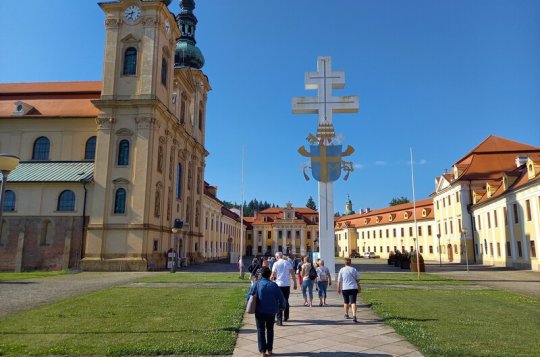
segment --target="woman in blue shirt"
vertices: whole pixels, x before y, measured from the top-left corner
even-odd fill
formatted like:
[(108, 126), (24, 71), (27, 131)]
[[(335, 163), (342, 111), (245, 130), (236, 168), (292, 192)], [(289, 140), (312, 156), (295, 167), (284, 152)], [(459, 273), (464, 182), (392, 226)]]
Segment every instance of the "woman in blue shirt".
[(246, 303), (255, 288), (257, 300), (255, 316), (257, 329), (258, 345), (259, 351), (263, 357), (272, 355), (273, 347), (275, 314), (284, 309), (286, 305), (286, 301), (280, 289), (277, 284), (269, 280), (272, 271), (267, 267), (261, 268), (261, 279), (250, 288), (246, 297)]

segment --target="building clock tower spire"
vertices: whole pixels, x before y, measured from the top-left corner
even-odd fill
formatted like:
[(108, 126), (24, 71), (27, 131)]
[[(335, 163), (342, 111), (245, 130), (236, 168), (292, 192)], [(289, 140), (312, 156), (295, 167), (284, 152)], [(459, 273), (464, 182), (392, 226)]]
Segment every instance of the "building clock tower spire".
[(178, 26), (181, 32), (181, 36), (176, 45), (175, 60), (175, 67), (189, 67), (197, 69), (201, 69), (204, 65), (205, 61), (201, 51), (196, 45), (195, 35), (197, 22), (197, 19), (193, 13), (195, 6), (194, 0), (180, 0), (180, 6), (181, 10), (179, 14), (176, 18)]

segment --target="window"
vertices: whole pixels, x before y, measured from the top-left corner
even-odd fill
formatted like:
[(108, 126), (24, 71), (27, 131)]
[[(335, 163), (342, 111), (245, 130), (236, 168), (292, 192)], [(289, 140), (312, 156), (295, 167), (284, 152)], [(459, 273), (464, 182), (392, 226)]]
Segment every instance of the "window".
[(493, 243), (491, 242), (489, 243), (490, 251), (490, 255), (493, 256)]
[(129, 161), (129, 147), (130, 145), (128, 139), (124, 139), (119, 142), (118, 150), (118, 154), (117, 165), (120, 166), (124, 166), (128, 165)]
[(177, 168), (176, 195), (176, 199), (181, 199), (182, 191), (182, 164), (180, 163), (178, 163)]
[(498, 227), (498, 223), (497, 212), (495, 209), (493, 212), (494, 222), (494, 226), (497, 227)]
[(393, 237), (396, 237), (396, 228), (393, 228)]
[(459, 192), (456, 192), (456, 202), (459, 203), (460, 201)]
[(477, 218), (477, 222), (478, 230), (482, 230), (480, 215), (478, 215)]
[(161, 83), (165, 86), (167, 86), (167, 70), (168, 72), (167, 60), (164, 58), (162, 58), (161, 75)]
[(126, 190), (123, 188), (118, 188), (115, 193), (114, 212), (116, 214), (123, 214), (125, 213), (126, 199)]
[(517, 241), (518, 256), (521, 257), (522, 257), (522, 252), (521, 241)]
[(157, 167), (157, 171), (161, 173), (162, 171), (163, 173), (163, 163), (164, 159), (163, 150), (163, 146), (159, 144), (158, 148)]
[(180, 110), (180, 122), (182, 125), (185, 121), (186, 104), (187, 98), (184, 94), (182, 94)]
[(513, 204), (514, 221), (515, 224), (518, 224), (519, 222), (518, 213), (518, 209), (517, 204)]
[(271, 231), (268, 231), (267, 234), (267, 239), (271, 239)]
[(422, 227), (420, 226), (418, 226), (418, 236), (422, 236)]
[(530, 242), (531, 252), (531, 256), (534, 258), (536, 258), (536, 255), (535, 242), (531, 240)]
[(511, 257), (509, 256), (513, 255), (511, 253), (511, 245), (509, 241), (507, 241), (506, 244), (507, 256)]
[(413, 237), (413, 227), (409, 227), (409, 237)]
[(57, 211), (74, 211), (75, 205), (75, 194), (70, 190), (65, 190), (60, 193), (58, 200), (57, 209)]
[(32, 160), (49, 160), (50, 142), (48, 138), (42, 136), (35, 140), (33, 148)]
[(450, 221), (450, 233), (453, 234), (453, 221)]
[(508, 224), (507, 212), (507, 208), (505, 207), (503, 207), (504, 223), (506, 227)]
[(491, 216), (490, 212), (487, 212), (488, 230), (489, 229), (491, 228)]
[(96, 140), (96, 136), (92, 136), (86, 141), (85, 150), (85, 154), (84, 159), (87, 160), (95, 160)]
[(429, 247), (429, 253), (432, 254), (433, 254), (433, 247), (431, 244)]
[(16, 196), (14, 191), (10, 190), (6, 190), (5, 193), (4, 199), (3, 210), (5, 212), (11, 212), (15, 211)]
[(497, 256), (500, 257), (501, 255), (501, 250), (500, 243), (498, 242), (496, 243), (497, 251)]
[(531, 215), (531, 211), (530, 200), (526, 200), (525, 203), (526, 201), (526, 207), (527, 221), (531, 221), (532, 219)]
[(161, 193), (159, 189), (156, 189), (155, 197), (154, 216), (156, 217), (160, 217), (161, 199)]
[(133, 47), (130, 47), (126, 49), (124, 56), (123, 75), (135, 75), (136, 73), (137, 61), (137, 49)]
[[(202, 130), (203, 126), (203, 113), (202, 109), (199, 109), (199, 115), (198, 124), (199, 130)], [(202, 105), (202, 103), (199, 104)]]
[(156, 252), (158, 251), (158, 246), (159, 248), (158, 241), (159, 240), (153, 240), (153, 251)]
[(404, 237), (404, 229), (402, 226), (401, 231), (401, 237)]

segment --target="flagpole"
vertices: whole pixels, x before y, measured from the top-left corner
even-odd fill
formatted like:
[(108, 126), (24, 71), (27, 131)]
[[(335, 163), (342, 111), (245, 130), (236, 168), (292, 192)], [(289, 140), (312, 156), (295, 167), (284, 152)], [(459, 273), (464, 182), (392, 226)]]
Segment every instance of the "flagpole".
[(417, 225), (416, 206), (415, 192), (414, 177), (414, 165), (413, 158), (412, 147), (410, 147), (411, 169), (412, 184), (413, 204), (413, 211), (415, 235), (413, 236), (416, 236), (415, 243), (416, 256), (417, 270), (417, 279), (420, 280), (420, 267), (419, 260), (418, 241), (419, 241)]

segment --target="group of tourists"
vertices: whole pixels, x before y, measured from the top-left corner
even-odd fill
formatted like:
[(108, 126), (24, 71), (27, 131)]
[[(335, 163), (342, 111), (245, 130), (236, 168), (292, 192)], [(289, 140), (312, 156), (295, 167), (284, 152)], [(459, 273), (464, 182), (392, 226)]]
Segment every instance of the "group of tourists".
[[(273, 258), (266, 257), (254, 258), (248, 269), (250, 273), (251, 286), (246, 297), (246, 302), (252, 294), (257, 300), (255, 314), (259, 351), (262, 356), (269, 356), (273, 354), (274, 323), (281, 327), (290, 318), (289, 305), (289, 300), (291, 285), (295, 291), (301, 285), (305, 307), (313, 307), (313, 287), (318, 291), (320, 307), (326, 306), (327, 290), (332, 284), (332, 274), (322, 259), (317, 259), (314, 264), (307, 255), (301, 262), (277, 252)], [(356, 312), (357, 314), (356, 300), (360, 287), (359, 282), (360, 276), (357, 270), (351, 266), (351, 258), (345, 258), (345, 266), (338, 272), (337, 287), (337, 293), (343, 296), (345, 319), (350, 319), (349, 311), (351, 312), (353, 321), (357, 322)]]

